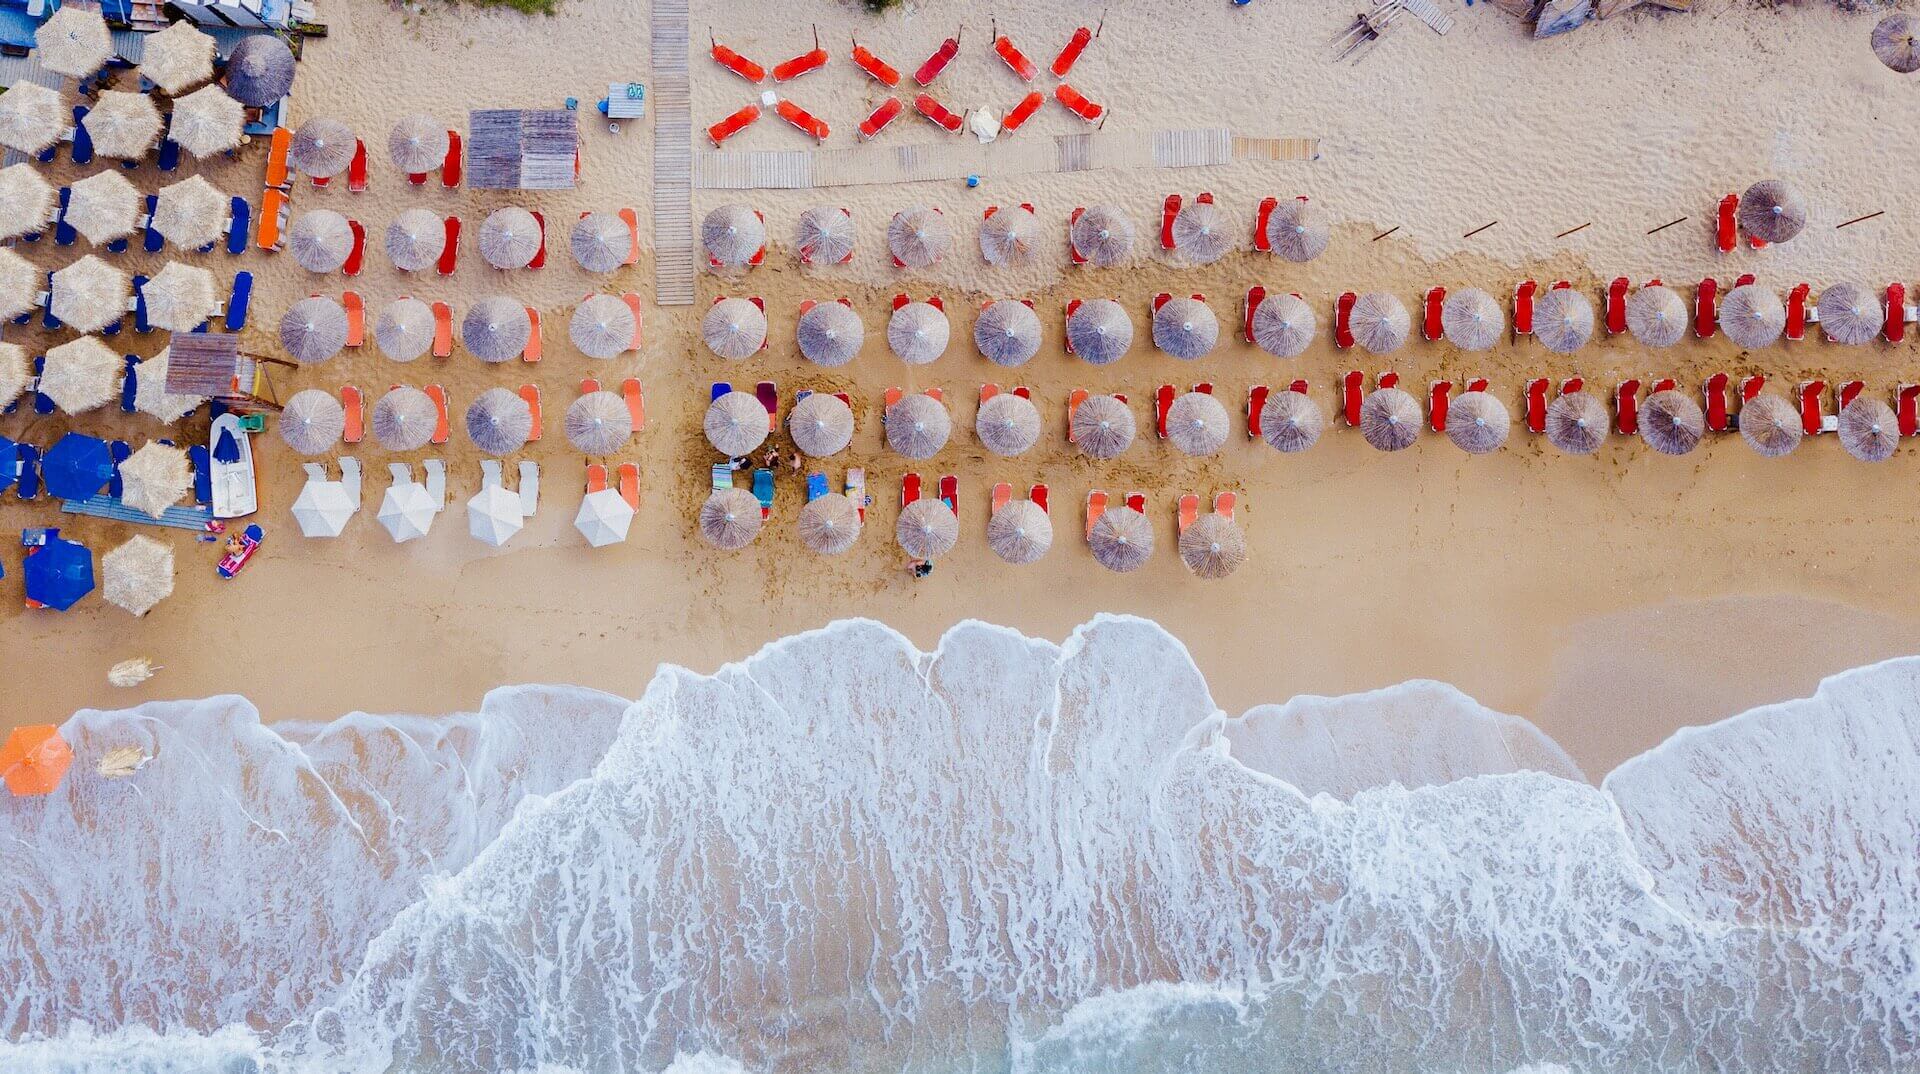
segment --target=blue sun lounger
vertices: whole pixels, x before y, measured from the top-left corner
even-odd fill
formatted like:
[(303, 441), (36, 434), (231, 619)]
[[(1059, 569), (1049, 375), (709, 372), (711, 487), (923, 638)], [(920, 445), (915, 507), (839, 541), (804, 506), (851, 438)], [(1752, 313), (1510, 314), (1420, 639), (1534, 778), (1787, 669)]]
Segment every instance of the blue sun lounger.
[(154, 226), (154, 218), (157, 208), (157, 195), (150, 194), (145, 196), (145, 218), (142, 230), (142, 249), (149, 253), (157, 253), (164, 249), (165, 243), (164, 237)]
[(254, 280), (253, 275), (247, 271), (240, 271), (235, 274), (232, 292), (227, 308), (225, 323), (228, 332), (239, 332), (246, 326), (251, 293)]
[(122, 411), (126, 413), (136, 412), (137, 390), (137, 367), (140, 360), (138, 355), (124, 355), (124, 368), (120, 404)]
[(826, 474), (818, 472), (807, 474), (806, 491), (806, 502), (810, 503), (831, 492)]
[(70, 156), (73, 164), (84, 165), (92, 162), (94, 155), (93, 144), (84, 122), (90, 110), (83, 106), (73, 106), (72, 111), (74, 126)]
[(58, 207), (54, 227), (55, 245), (63, 247), (72, 246), (78, 241), (78, 232), (65, 221), (71, 195), (71, 188), (63, 186), (58, 190)]
[(17, 447), (19, 470), (16, 478), (17, 484), (16, 493), (19, 499), (26, 501), (34, 500), (38, 497), (41, 484), (39, 466), (40, 454), (37, 448), (30, 444), (20, 443)]
[(758, 468), (753, 471), (752, 480), (752, 490), (761, 505), (764, 518), (769, 517), (774, 503), (775, 487), (773, 470), (765, 468)]
[(229, 254), (237, 256), (246, 252), (250, 234), (250, 205), (244, 197), (234, 196), (231, 200), (231, 217), (232, 221), (227, 238), (226, 249)]

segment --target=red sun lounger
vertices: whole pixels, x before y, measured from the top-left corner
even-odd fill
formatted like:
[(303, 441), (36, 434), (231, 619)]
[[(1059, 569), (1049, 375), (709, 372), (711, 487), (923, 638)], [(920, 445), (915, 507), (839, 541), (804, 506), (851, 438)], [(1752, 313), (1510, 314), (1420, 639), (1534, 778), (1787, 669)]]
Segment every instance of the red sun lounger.
[(993, 38), (992, 46), (995, 52), (1015, 75), (1025, 82), (1031, 82), (1037, 77), (1038, 71), (1034, 63), (1019, 51), (1008, 36), (999, 34), (997, 30), (997, 22), (990, 21), (990, 33)]
[(1064, 78), (1071, 70), (1089, 44), (1099, 36), (1104, 23), (1103, 19), (1091, 30), (1083, 26), (1077, 28), (1051, 65), (1051, 71), (1057, 77)]
[(929, 94), (921, 93), (915, 97), (914, 106), (916, 110), (934, 124), (951, 133), (958, 133), (963, 125), (963, 118), (950, 110)]
[(826, 122), (813, 115), (790, 100), (780, 99), (775, 105), (776, 113), (791, 125), (812, 137), (818, 142), (824, 142), (830, 134), (830, 127)]
[(1524, 281), (1517, 286), (1514, 294), (1512, 330), (1516, 337), (1532, 335), (1532, 327), (1534, 300), (1538, 291), (1538, 283), (1530, 279)]
[(1434, 286), (1427, 291), (1424, 299), (1423, 334), (1425, 339), (1430, 342), (1439, 340), (1444, 332), (1443, 313), (1446, 291), (1444, 287)]
[(863, 141), (876, 137), (904, 111), (904, 106), (898, 97), (889, 97), (873, 110), (858, 126), (858, 137)]
[(1706, 415), (1706, 428), (1713, 432), (1727, 432), (1731, 424), (1731, 416), (1728, 395), (1731, 378), (1726, 372), (1718, 372), (1709, 376), (1703, 385), (1703, 399)]
[(1711, 338), (1717, 327), (1717, 302), (1718, 284), (1716, 279), (1709, 277), (1701, 280), (1696, 293), (1695, 323), (1694, 328), (1697, 337), (1703, 339)]
[(1019, 129), (1044, 105), (1045, 97), (1039, 90), (1031, 91), (1010, 110), (1001, 125), (1001, 134), (1011, 134)]
[(1336, 301), (1334, 342), (1338, 348), (1345, 349), (1354, 347), (1355, 341), (1350, 325), (1350, 315), (1358, 296), (1354, 291), (1342, 292)]
[(1342, 414), (1347, 426), (1358, 426), (1364, 395), (1365, 375), (1359, 370), (1351, 370), (1342, 377)]
[(1798, 397), (1803, 429), (1807, 435), (1816, 435), (1821, 432), (1824, 425), (1823, 401), (1826, 393), (1827, 385), (1823, 380), (1811, 380), (1799, 384)]
[(772, 73), (774, 82), (783, 83), (824, 67), (829, 63), (830, 57), (827, 51), (819, 45), (817, 26), (814, 30), (814, 46), (812, 50), (794, 57), (775, 66)]
[(1616, 391), (1616, 425), (1621, 434), (1630, 436), (1638, 434), (1638, 421), (1637, 417), (1639, 394), (1643, 385), (1640, 379), (1630, 378), (1619, 385)]
[(762, 116), (762, 110), (758, 105), (748, 104), (729, 115), (719, 122), (707, 128), (707, 136), (716, 148), (757, 121)]
[(1063, 82), (1055, 87), (1055, 98), (1070, 111), (1089, 123), (1098, 123), (1107, 111), (1103, 106), (1089, 99), (1071, 86)]
[(721, 44), (710, 34), (710, 54), (714, 61), (731, 72), (751, 83), (758, 84), (765, 79), (765, 69), (736, 51)]
[(1450, 395), (1453, 386), (1450, 381), (1440, 380), (1431, 382), (1429, 408), (1431, 429), (1437, 433), (1445, 433), (1446, 423)]
[(1524, 400), (1525, 422), (1529, 432), (1536, 434), (1544, 434), (1548, 404), (1549, 380), (1543, 376), (1528, 380), (1524, 389)]
[(930, 85), (945, 69), (958, 53), (961, 34), (965, 31), (963, 26), (955, 35), (944, 40), (915, 73), (914, 79), (922, 87)]
[(876, 81), (889, 88), (896, 88), (900, 81), (900, 74), (898, 70), (858, 43), (857, 38), (853, 42), (852, 59), (856, 66)]
[(1810, 285), (1801, 282), (1790, 290), (1787, 301), (1787, 319), (1784, 328), (1784, 335), (1788, 340), (1799, 341), (1804, 339), (1808, 321)]

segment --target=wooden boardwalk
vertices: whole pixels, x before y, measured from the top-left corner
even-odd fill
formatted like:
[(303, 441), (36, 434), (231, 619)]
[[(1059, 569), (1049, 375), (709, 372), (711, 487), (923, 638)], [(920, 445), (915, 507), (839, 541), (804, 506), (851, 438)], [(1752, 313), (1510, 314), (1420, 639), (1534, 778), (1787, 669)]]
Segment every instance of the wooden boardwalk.
[(651, 34), (652, 102), (654, 110), (652, 167), (652, 207), (657, 305), (691, 305), (695, 298), (695, 264), (691, 197), (693, 164), (688, 59), (690, 49), (688, 0), (651, 0)]

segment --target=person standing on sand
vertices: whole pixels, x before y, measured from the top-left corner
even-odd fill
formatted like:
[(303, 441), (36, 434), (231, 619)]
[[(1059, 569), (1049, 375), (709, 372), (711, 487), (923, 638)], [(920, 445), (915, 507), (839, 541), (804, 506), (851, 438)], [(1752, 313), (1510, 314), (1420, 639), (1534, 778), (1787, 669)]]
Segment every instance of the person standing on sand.
[(762, 463), (763, 467), (769, 470), (777, 469), (780, 459), (780, 455), (777, 448), (769, 447), (762, 458)]
[(930, 559), (914, 558), (909, 561), (907, 568), (914, 579), (925, 578), (933, 572), (933, 563)]
[(802, 456), (796, 451), (788, 457), (788, 465), (790, 470), (797, 474), (802, 470), (803, 464)]

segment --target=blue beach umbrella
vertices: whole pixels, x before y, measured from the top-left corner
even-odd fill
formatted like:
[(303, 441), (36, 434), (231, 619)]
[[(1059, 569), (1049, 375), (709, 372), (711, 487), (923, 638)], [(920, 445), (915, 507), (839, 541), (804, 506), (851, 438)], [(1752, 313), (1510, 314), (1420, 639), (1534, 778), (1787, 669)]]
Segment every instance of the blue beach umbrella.
[(0, 436), (0, 492), (4, 491), (16, 480), (18, 467), (18, 454), (17, 445), (12, 441)]
[(241, 457), (238, 443), (230, 430), (226, 428), (222, 428), (212, 448), (212, 456), (215, 461), (229, 464), (239, 462)]
[(36, 552), (26, 557), (23, 567), (25, 593), (28, 598), (57, 610), (66, 611), (93, 589), (95, 584), (92, 554), (86, 546), (57, 537)]
[(97, 493), (113, 476), (114, 464), (107, 442), (94, 437), (69, 432), (47, 451), (42, 463), (42, 475), (48, 492), (55, 497), (65, 499), (84, 499)]

